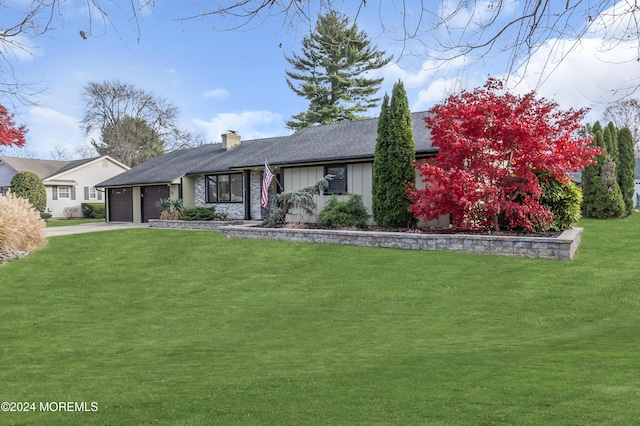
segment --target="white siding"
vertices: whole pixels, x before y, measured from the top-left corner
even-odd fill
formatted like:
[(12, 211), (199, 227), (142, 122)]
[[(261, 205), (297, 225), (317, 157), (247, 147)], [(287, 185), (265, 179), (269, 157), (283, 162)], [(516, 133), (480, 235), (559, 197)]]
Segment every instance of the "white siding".
[[(53, 181), (44, 180), (47, 191), (47, 206), (46, 211), (52, 214), (53, 217), (64, 217), (64, 209), (67, 207), (76, 207), (80, 209), (81, 204), (86, 202), (97, 203), (105, 203), (105, 197), (103, 192), (101, 195), (101, 200), (93, 200), (85, 199), (85, 187), (92, 187), (113, 177), (127, 170), (107, 159), (99, 159), (53, 177)], [(57, 186), (73, 186), (75, 189), (75, 200), (69, 199), (53, 199), (53, 194)]]

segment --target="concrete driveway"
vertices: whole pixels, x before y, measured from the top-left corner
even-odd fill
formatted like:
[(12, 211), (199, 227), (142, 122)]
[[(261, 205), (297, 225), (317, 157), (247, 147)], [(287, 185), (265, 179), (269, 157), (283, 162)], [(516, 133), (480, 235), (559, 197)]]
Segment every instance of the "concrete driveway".
[(95, 223), (89, 223), (77, 225), (51, 227), (47, 227), (45, 230), (46, 237), (84, 233), (106, 231), (133, 228), (148, 228), (150, 224), (146, 223), (113, 222), (99, 222)]

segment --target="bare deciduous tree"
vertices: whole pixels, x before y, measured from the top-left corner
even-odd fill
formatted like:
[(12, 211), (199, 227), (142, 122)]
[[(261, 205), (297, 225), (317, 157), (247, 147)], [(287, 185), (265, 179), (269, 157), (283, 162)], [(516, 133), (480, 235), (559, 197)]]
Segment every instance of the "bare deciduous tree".
[[(79, 31), (79, 37), (86, 39), (95, 35), (100, 35), (109, 29), (113, 31), (122, 39), (121, 34), (124, 29), (122, 22), (133, 27), (133, 31), (140, 35), (139, 18), (142, 13), (152, 10), (156, 0), (82, 0), (82, 6), (78, 8), (78, 5), (67, 0), (32, 0), (27, 2), (0, 2), (0, 74), (0, 96), (10, 103), (25, 105), (34, 103), (34, 95), (43, 91), (43, 86), (37, 82), (25, 81), (20, 72), (18, 65), (20, 58), (32, 56), (37, 44), (33, 41), (64, 25), (65, 6), (73, 6), (75, 10), (83, 9), (86, 19), (83, 29)], [(125, 18), (121, 22), (118, 18)]]
[(604, 114), (605, 121), (610, 121), (614, 123), (616, 127), (620, 129), (626, 127), (630, 128), (633, 138), (636, 157), (640, 157), (640, 101), (637, 99), (624, 99), (606, 107)]
[(85, 113), (81, 121), (86, 135), (93, 136), (91, 143), (98, 153), (110, 155), (128, 165), (135, 165), (168, 151), (192, 145), (192, 136), (178, 125), (178, 109), (165, 99), (131, 85), (117, 81), (108, 81), (101, 83), (91, 82), (85, 86), (82, 95)]
[[(264, 21), (279, 19), (284, 27), (294, 28), (302, 24), (312, 26), (318, 14), (334, 11), (351, 16), (356, 23), (360, 16), (376, 14), (380, 25), (380, 34), (403, 47), (401, 55), (396, 55), (397, 60), (412, 56), (430, 61), (436, 69), (454, 61), (464, 61), (468, 66), (479, 61), (491, 63), (497, 55), (508, 55), (506, 74), (519, 71), (521, 75), (526, 72), (529, 59), (542, 48), (550, 49), (544, 73), (540, 77), (540, 83), (573, 51), (579, 47), (584, 37), (590, 33), (597, 33), (603, 41), (601, 49), (610, 52), (622, 44), (632, 43), (636, 52), (635, 60), (640, 61), (640, 6), (636, 0), (567, 0), (563, 1), (551, 0), (443, 0), (438, 2), (399, 0), (360, 0), (352, 2), (333, 0), (240, 0), (222, 3), (211, 0), (201, 3), (201, 13), (183, 19), (207, 17), (214, 19), (218, 30), (259, 27)], [(629, 85), (628, 92), (632, 94), (640, 83), (636, 80)]]
[[(528, 60), (541, 49), (551, 49), (541, 81), (552, 72), (569, 53), (576, 50), (587, 35), (598, 34), (604, 51), (614, 51), (622, 45), (634, 47), (635, 57), (627, 60), (640, 60), (640, 6), (636, 0), (521, 0), (443, 0), (438, 2), (398, 0), (245, 0), (222, 2), (215, 0), (185, 1), (186, 5), (200, 7), (196, 14), (182, 16), (177, 11), (174, 19), (185, 21), (202, 18), (212, 19), (215, 29), (221, 31), (258, 28), (267, 20), (281, 22), (283, 29), (293, 29), (304, 25), (311, 29), (319, 15), (335, 11), (352, 18), (352, 22), (359, 23), (359, 17), (376, 18), (379, 22), (379, 35), (368, 31), (371, 37), (386, 37), (403, 47), (401, 54), (394, 54), (397, 61), (414, 56), (431, 62), (435, 68), (456, 60), (471, 64), (478, 61), (493, 62), (496, 55), (507, 55), (509, 59), (505, 74), (519, 71), (521, 75), (527, 71)], [(22, 99), (28, 88), (13, 69), (10, 52), (29, 52), (28, 40), (42, 36), (63, 22), (65, 0), (35, 0), (24, 3), (24, 11), (13, 21), (0, 21), (0, 82), (0, 94), (10, 94)], [(110, 27), (119, 37), (125, 25), (130, 25), (139, 34), (139, 18), (155, 7), (155, 0), (82, 0), (86, 11), (86, 29), (81, 31), (78, 37), (87, 38)], [(631, 79), (626, 95), (634, 92), (640, 84), (637, 79)], [(0, 11), (9, 7), (0, 2)]]

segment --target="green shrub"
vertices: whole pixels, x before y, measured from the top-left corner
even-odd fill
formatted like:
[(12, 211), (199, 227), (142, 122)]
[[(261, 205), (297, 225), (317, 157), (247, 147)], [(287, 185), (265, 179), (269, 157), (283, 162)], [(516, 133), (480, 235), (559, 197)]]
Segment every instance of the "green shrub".
[(51, 219), (52, 215), (52, 214), (45, 212), (40, 212), (40, 217), (45, 220), (50, 219)]
[(346, 201), (339, 201), (335, 195), (330, 197), (322, 211), (318, 216), (319, 221), (321, 225), (334, 228), (343, 227), (365, 227), (370, 216), (367, 211), (362, 201), (362, 197), (357, 194), (347, 194), (350, 198)]
[(81, 203), (81, 208), (84, 218), (100, 219), (105, 218), (105, 203)]
[(299, 214), (305, 214), (311, 216), (315, 214), (316, 203), (314, 197), (324, 192), (329, 186), (329, 181), (332, 176), (327, 175), (315, 184), (291, 191), (287, 191), (276, 194), (273, 198), (273, 202), (270, 208), (268, 217), (263, 221), (263, 225), (269, 227), (273, 227), (279, 224), (285, 223), (287, 216), (291, 210), (298, 210)]
[(40, 177), (32, 172), (24, 171), (16, 174), (11, 181), (11, 192), (17, 196), (28, 200), (35, 209), (39, 212), (43, 212), (46, 207), (46, 189)]
[(549, 229), (551, 230), (560, 231), (569, 229), (578, 222), (581, 217), (581, 212), (580, 205), (582, 201), (582, 193), (578, 187), (572, 182), (564, 184), (555, 179), (546, 180), (540, 179), (541, 186), (543, 191), (540, 202), (554, 214), (554, 218), (553, 223)]
[(161, 220), (180, 220), (183, 214), (184, 208), (183, 200), (179, 198), (177, 199), (172, 199), (168, 198), (164, 199), (160, 198), (156, 203), (156, 206), (159, 208)]
[(214, 206), (210, 207), (204, 207), (184, 208), (183, 213), (182, 220), (189, 221), (203, 221), (222, 220), (226, 220), (227, 216), (225, 213), (216, 213)]

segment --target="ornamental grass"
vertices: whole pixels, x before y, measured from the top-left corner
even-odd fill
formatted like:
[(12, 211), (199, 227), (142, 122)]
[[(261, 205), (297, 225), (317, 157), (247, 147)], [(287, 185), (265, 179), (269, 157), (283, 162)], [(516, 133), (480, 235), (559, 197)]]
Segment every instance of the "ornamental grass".
[(31, 252), (46, 245), (46, 238), (44, 233), (45, 223), (38, 212), (33, 207), (28, 200), (19, 197), (9, 192), (6, 196), (0, 196), (0, 253), (11, 253), (21, 251)]

